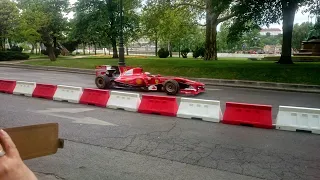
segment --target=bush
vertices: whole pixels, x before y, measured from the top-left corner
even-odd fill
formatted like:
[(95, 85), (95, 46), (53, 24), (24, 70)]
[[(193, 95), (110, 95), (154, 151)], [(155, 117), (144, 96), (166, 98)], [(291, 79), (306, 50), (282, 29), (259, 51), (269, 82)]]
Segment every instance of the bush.
[[(54, 51), (56, 58), (60, 55), (61, 52), (60, 49), (55, 49), (55, 53)], [(41, 54), (49, 56), (48, 55), (48, 51), (46, 50), (41, 50)]]
[(203, 47), (196, 47), (196, 48), (193, 52), (193, 57), (196, 58), (201, 57), (199, 56), (204, 57), (205, 53), (205, 48)]
[(0, 61), (4, 61), (19, 60), (25, 60), (29, 59), (29, 55), (27, 54), (15, 51), (0, 51)]
[(9, 49), (7, 50), (9, 51), (20, 52), (20, 54), (23, 50), (23, 48), (18, 46), (13, 46)]
[(165, 48), (161, 48), (158, 52), (158, 56), (161, 58), (167, 58), (169, 55), (169, 51), (164, 49)]
[(181, 50), (181, 54), (183, 58), (187, 58), (188, 53), (190, 52), (189, 48), (186, 48)]

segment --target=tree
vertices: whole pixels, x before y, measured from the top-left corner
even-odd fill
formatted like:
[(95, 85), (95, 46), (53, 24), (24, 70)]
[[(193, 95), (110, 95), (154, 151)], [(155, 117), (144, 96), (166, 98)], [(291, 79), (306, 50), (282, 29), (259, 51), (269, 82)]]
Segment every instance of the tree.
[(261, 0), (257, 1), (253, 0), (248, 0), (244, 1), (235, 6), (235, 11), (238, 12), (238, 16), (234, 20), (234, 25), (232, 28), (230, 37), (234, 37), (248, 30), (252, 28), (252, 21), (254, 26), (263, 25), (268, 25), (272, 23), (279, 23), (281, 20), (283, 23), (283, 31), (282, 50), (281, 57), (278, 63), (283, 64), (292, 64), (292, 38), (293, 26), (295, 14), (299, 7), (305, 5), (309, 0), (276, 0), (272, 1), (268, 0)]
[(313, 24), (309, 22), (305, 22), (301, 24), (295, 24), (293, 28), (292, 46), (293, 49), (298, 50), (301, 48), (301, 42), (307, 40), (308, 36), (309, 33), (313, 25)]
[(170, 55), (171, 58), (172, 56), (172, 48), (174, 44), (180, 44), (180, 40), (188, 34), (189, 34), (191, 29), (192, 29), (192, 23), (189, 21), (187, 13), (189, 13), (182, 8), (176, 9), (167, 8), (163, 13), (161, 20), (159, 25), (160, 27), (159, 35), (162, 40), (168, 42), (168, 48)]
[[(236, 47), (236, 43), (233, 41), (232, 43), (228, 42), (228, 37), (230, 25), (231, 25), (230, 22), (227, 21), (221, 24), (223, 25), (220, 26), (220, 30), (217, 34), (217, 48), (218, 52), (226, 52), (230, 51)], [(240, 42), (242, 40), (240, 40), (236, 42)]]
[[(103, 44), (110, 42), (112, 46), (113, 50), (113, 58), (118, 58), (117, 45), (117, 40), (119, 36), (120, 31), (120, 27), (119, 4), (117, 0), (108, 0), (104, 1), (96, 0), (79, 0), (76, 4), (75, 9), (76, 13), (75, 15), (76, 20), (75, 31), (78, 36), (79, 40), (86, 42), (93, 42), (94, 44), (98, 41)], [(140, 0), (124, 0), (124, 23), (123, 21), (124, 36), (127, 40), (135, 36), (139, 26), (139, 19), (136, 10), (140, 4)]]
[(68, 11), (69, 7), (69, 1), (67, 0), (51, 1), (53, 0), (17, 0), (20, 10), (31, 11), (41, 12), (46, 15), (42, 18), (46, 18), (48, 23), (44, 26), (38, 31), (41, 35), (42, 43), (47, 47), (48, 55), (51, 61), (56, 61), (56, 56), (54, 52), (58, 45), (57, 41), (62, 38), (64, 38), (63, 32), (66, 30), (67, 24), (67, 19), (63, 15)]
[(160, 19), (162, 11), (158, 8), (157, 4), (151, 3), (149, 2), (143, 7), (141, 17), (142, 33), (152, 41), (154, 41), (155, 45), (155, 54), (157, 57), (158, 53), (158, 43), (159, 39), (160, 23)]
[(17, 22), (19, 17), (19, 12), (17, 7), (15, 3), (9, 0), (1, 0), (0, 3), (0, 50), (6, 51), (5, 50), (5, 43), (7, 38), (10, 38), (10, 35), (12, 35), (15, 27), (17, 26)]
[(49, 24), (47, 16), (44, 12), (35, 10), (31, 11), (30, 9), (26, 9), (21, 12), (19, 24), (16, 31), (14, 39), (21, 42), (29, 42), (32, 46), (31, 53), (33, 54), (36, 47), (36, 43), (41, 41), (41, 36), (40, 32), (41, 28), (45, 27)]
[(200, 10), (202, 16), (204, 13), (206, 17), (206, 39), (205, 48), (206, 50), (204, 59), (207, 60), (217, 60), (217, 26), (221, 23), (230, 19), (237, 15), (235, 11), (233, 11), (233, 6), (239, 3), (239, 1), (235, 0), (185, 0), (187, 1), (178, 2), (178, 5), (184, 5), (189, 6), (195, 9)]
[(164, 44), (164, 42), (168, 45), (168, 49), (172, 58), (172, 54), (173, 48), (178, 47), (175, 49), (180, 49), (182, 39), (183, 39), (189, 34), (194, 31), (196, 27), (193, 22), (195, 17), (195, 13), (193, 13), (185, 6), (174, 6), (174, 2), (169, 1), (153, 0), (149, 0), (143, 8), (141, 19), (143, 29), (143, 33), (153, 41), (155, 41), (156, 46), (156, 50), (157, 49), (159, 38)]

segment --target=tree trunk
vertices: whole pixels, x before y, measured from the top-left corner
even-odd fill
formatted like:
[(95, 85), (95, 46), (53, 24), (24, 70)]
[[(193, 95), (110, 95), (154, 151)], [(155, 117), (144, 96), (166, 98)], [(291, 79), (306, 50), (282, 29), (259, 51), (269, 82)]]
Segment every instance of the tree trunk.
[(95, 55), (97, 55), (96, 48), (96, 43), (94, 43), (94, 49)]
[(42, 34), (42, 39), (44, 40), (43, 44), (45, 45), (48, 52), (49, 59), (52, 61), (56, 61), (56, 57), (54, 51), (52, 39), (49, 32), (48, 31), (44, 31)]
[(179, 59), (181, 56), (181, 50), (180, 41), (179, 43), (179, 49), (178, 47), (179, 51)]
[(104, 52), (105, 57), (106, 55), (106, 48), (103, 48)]
[(217, 20), (218, 16), (214, 14), (212, 4), (210, 0), (207, 0), (206, 7), (206, 36), (205, 51), (205, 55), (204, 60), (217, 60), (217, 28), (218, 22)]
[(156, 39), (155, 42), (155, 56), (158, 56), (158, 39)]
[(53, 46), (56, 50), (57, 44), (57, 38), (55, 37), (53, 37)]
[(129, 55), (129, 50), (127, 44), (126, 46), (126, 53), (128, 57)]
[(116, 40), (112, 39), (111, 42), (112, 42), (113, 54), (113, 58), (119, 58), (117, 49)]
[(85, 52), (86, 45), (87, 44), (83, 43), (83, 54), (86, 55), (86, 50)]
[(111, 48), (109, 48), (109, 55), (111, 55)]
[(34, 54), (35, 46), (35, 44), (31, 43), (31, 47), (32, 46), (30, 54)]
[(0, 51), (4, 51), (3, 44), (2, 31), (0, 29)]
[(172, 46), (170, 41), (169, 40), (168, 45), (169, 56), (172, 57)]
[[(6, 50), (5, 47), (5, 38), (0, 38), (0, 48), (2, 48), (0, 50), (5, 51)], [(2, 34), (0, 34), (0, 37), (1, 37)]]
[(292, 57), (292, 37), (295, 14), (297, 9), (297, 3), (292, 3), (294, 2), (286, 3), (288, 2), (283, 0), (282, 3), (283, 23), (283, 36), (282, 51), (280, 60), (277, 62), (280, 64), (293, 64)]
[(89, 55), (91, 55), (91, 44), (89, 42), (88, 47), (89, 51)]
[(38, 49), (37, 45), (39, 44), (35, 43), (35, 47), (36, 55), (38, 54)]
[(45, 44), (46, 47), (48, 52), (49, 59), (52, 61), (56, 61), (56, 57), (54, 51), (54, 47), (51, 46), (53, 45)]
[(9, 49), (11, 49), (13, 47), (12, 42), (8, 37), (8, 41)]

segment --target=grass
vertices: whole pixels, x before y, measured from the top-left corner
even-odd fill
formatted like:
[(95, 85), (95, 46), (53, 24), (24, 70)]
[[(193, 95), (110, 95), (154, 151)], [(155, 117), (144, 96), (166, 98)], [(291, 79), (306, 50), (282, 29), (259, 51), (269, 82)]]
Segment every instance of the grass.
[[(146, 71), (156, 74), (204, 78), (231, 79), (276, 82), (290, 83), (309, 84), (320, 85), (320, 62), (296, 63), (292, 65), (280, 65), (273, 62), (265, 61), (251, 61), (244, 58), (222, 58), (217, 61), (205, 61), (198, 59), (191, 59), (173, 58), (161, 59), (153, 57), (145, 57), (140, 56), (136, 57), (132, 57), (126, 58), (126, 62), (127, 66), (136, 66), (143, 67), (145, 71)], [(29, 61), (23, 62), (26, 64), (44, 66), (53, 66), (68, 67), (90, 69), (94, 69), (97, 65), (101, 65), (105, 64), (110, 65), (117, 65), (118, 61), (117, 59), (111, 59), (110, 57), (96, 56), (77, 59), (72, 58), (60, 58), (55, 62), (50, 62), (49, 60)]]

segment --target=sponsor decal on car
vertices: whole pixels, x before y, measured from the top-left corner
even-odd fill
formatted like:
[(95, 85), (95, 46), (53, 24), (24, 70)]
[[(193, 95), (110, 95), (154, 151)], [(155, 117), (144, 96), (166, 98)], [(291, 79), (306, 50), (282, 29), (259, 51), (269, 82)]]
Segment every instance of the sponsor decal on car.
[(137, 79), (136, 82), (137, 85), (141, 85), (143, 81), (141, 80), (143, 79)]

